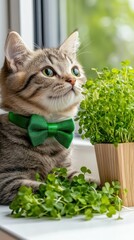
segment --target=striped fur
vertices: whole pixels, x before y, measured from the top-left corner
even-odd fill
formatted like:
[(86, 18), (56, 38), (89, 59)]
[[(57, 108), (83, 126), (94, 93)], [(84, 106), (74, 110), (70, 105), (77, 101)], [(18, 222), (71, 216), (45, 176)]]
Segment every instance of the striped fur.
[[(81, 86), (85, 80), (85, 76), (81, 66), (77, 61), (76, 57), (76, 53), (78, 46), (78, 33), (74, 32), (58, 49), (46, 49), (34, 51), (29, 50), (19, 35), (12, 31), (7, 38), (5, 48), (5, 61), (0, 74), (0, 80), (2, 99), (1, 107), (5, 110), (28, 116), (32, 114), (39, 114), (45, 117), (49, 122), (60, 121), (75, 116), (81, 97)], [(43, 143), (45, 144), (33, 148), (28, 140), (26, 130), (20, 128), (8, 121), (7, 113), (0, 116), (0, 204), (9, 204), (13, 199), (18, 189), (21, 185), (32, 186), (35, 192), (38, 189), (39, 183), (35, 181), (35, 174), (39, 172), (42, 182), (53, 167), (65, 167), (69, 170), (67, 174), (71, 176), (73, 171), (71, 167), (70, 149), (66, 149), (62, 146), (53, 138), (49, 138)], [(52, 67), (56, 74), (52, 77), (45, 76), (42, 71), (47, 66)], [(73, 66), (78, 66), (80, 73), (80, 77), (73, 76), (71, 70)], [(73, 84), (72, 86), (71, 79), (73, 79)]]

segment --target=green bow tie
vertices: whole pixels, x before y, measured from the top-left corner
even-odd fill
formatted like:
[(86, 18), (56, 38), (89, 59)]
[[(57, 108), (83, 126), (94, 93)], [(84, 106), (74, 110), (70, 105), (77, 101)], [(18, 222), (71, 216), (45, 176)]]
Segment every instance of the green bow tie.
[(55, 137), (57, 141), (61, 144), (66, 148), (69, 148), (73, 138), (74, 124), (73, 120), (71, 119), (66, 120), (61, 122), (52, 123), (48, 123), (45, 119), (45, 118), (39, 115), (33, 114), (32, 116), (28, 117), (13, 113), (14, 112), (9, 112), (9, 121), (22, 128), (27, 129), (27, 132), (33, 146), (37, 146), (44, 143), (45, 140), (49, 137)]

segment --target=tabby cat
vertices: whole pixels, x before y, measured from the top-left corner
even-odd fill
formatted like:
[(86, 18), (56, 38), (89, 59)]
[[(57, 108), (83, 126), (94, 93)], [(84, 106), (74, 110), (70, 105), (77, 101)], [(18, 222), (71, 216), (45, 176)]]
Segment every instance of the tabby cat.
[[(9, 32), (5, 45), (5, 61), (0, 73), (1, 99), (1, 107), (2, 109), (17, 115), (27, 118), (35, 114), (43, 117), (47, 122), (52, 123), (64, 121), (75, 117), (81, 98), (81, 87), (85, 80), (85, 76), (81, 66), (76, 59), (76, 55), (79, 45), (79, 36), (77, 31), (74, 31), (59, 48), (41, 49), (34, 51), (30, 50), (23, 41), (19, 34), (15, 32)], [(41, 144), (37, 146), (33, 146), (30, 141), (27, 134), (27, 129), (21, 127), (17, 125), (9, 119), (9, 114), (2, 114), (0, 117), (0, 204), (8, 204), (12, 201), (16, 194), (18, 189), (21, 185), (31, 186), (36, 191), (40, 184), (35, 180), (35, 176), (38, 171), (43, 182), (46, 175), (55, 167), (66, 167), (68, 170), (68, 174), (69, 178), (74, 173), (71, 167), (70, 148), (67, 148), (57, 141), (55, 137), (49, 137)]]

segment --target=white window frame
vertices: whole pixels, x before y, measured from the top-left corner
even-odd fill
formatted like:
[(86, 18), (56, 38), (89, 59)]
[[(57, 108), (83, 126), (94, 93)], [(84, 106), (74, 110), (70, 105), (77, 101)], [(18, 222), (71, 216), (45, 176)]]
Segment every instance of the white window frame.
[(35, 39), (37, 46), (42, 47), (48, 47), (46, 48), (53, 47), (57, 47), (65, 40), (66, 36), (66, 0), (43, 0), (37, 1), (39, 0), (34, 0), (35, 18)]
[[(34, 32), (33, 13), (33, 0), (9, 0), (9, 13), (10, 17), (9, 26), (10, 31), (17, 31), (21, 36), (26, 44), (32, 49), (34, 48)], [(28, 19), (27, 17), (28, 15)]]
[[(9, 0), (9, 30), (12, 31), (16, 31), (21, 35), (23, 39), (31, 49), (34, 49), (34, 27), (33, 0)], [(56, 47), (59, 45), (58, 38), (58, 34), (60, 34), (60, 38), (59, 40), (61, 44), (64, 41), (67, 36), (66, 25), (66, 11), (63, 11), (63, 9), (66, 9), (66, 0), (43, 0), (43, 7), (46, 8), (45, 13), (46, 11), (46, 15), (43, 20), (44, 20), (45, 29), (46, 33), (45, 39), (48, 46), (46, 47)], [(59, 4), (59, 12), (55, 11), (56, 7), (56, 4)], [(59, 33), (57, 33), (57, 26), (59, 23)], [(57, 21), (58, 17), (58, 13), (60, 16), (60, 22)], [(25, 17), (28, 16), (28, 18)]]
[[(67, 37), (67, 23), (66, 8), (67, 6), (66, 1), (68, 0), (59, 0), (59, 6), (60, 22), (60, 43), (63, 43)], [(64, 9), (65, 11), (62, 10)]]
[(0, 68), (2, 67), (4, 60), (4, 47), (5, 41), (8, 31), (8, 4), (7, 0), (0, 0)]

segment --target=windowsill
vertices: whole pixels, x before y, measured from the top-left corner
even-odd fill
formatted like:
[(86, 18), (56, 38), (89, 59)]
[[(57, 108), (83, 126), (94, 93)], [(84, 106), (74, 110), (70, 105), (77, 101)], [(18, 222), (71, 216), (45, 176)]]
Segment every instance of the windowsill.
[(73, 139), (73, 145), (76, 146), (89, 147), (90, 146), (94, 147), (93, 146), (90, 142), (89, 140), (85, 140), (84, 138), (84, 140), (80, 138), (76, 137)]
[[(134, 208), (130, 209), (123, 209), (121, 213), (122, 220), (116, 221), (117, 215), (112, 218), (108, 218), (104, 215), (96, 215), (92, 220), (88, 221), (84, 221), (84, 216), (80, 216), (72, 218), (73, 219), (64, 218), (60, 220), (52, 220), (44, 218), (40, 219), (36, 219), (32, 218), (26, 219), (23, 218), (19, 219), (15, 218), (11, 218), (9, 214), (11, 213), (8, 207), (0, 206), (0, 229), (5, 230), (8, 234), (12, 234), (18, 240), (22, 239), (29, 240), (41, 240), (45, 239), (50, 240), (66, 240), (70, 239), (77, 240), (85, 239), (102, 240), (120, 240), (118, 239), (125, 240), (127, 239), (132, 240), (134, 239), (133, 235), (134, 223)], [(6, 240), (10, 240), (12, 238), (6, 238)]]

